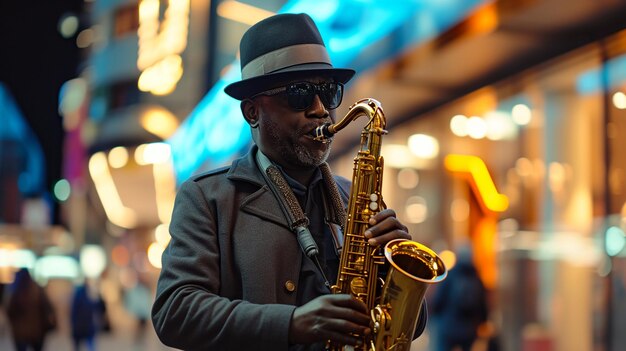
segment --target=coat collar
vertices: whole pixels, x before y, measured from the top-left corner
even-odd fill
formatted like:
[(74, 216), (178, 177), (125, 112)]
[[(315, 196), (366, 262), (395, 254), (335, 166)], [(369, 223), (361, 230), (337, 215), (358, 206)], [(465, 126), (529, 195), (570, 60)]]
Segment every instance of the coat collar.
[(255, 161), (255, 156), (258, 150), (258, 146), (253, 145), (249, 152), (242, 157), (233, 161), (229, 170), (227, 173), (227, 178), (231, 180), (245, 181), (257, 185), (261, 187), (265, 185), (265, 181)]

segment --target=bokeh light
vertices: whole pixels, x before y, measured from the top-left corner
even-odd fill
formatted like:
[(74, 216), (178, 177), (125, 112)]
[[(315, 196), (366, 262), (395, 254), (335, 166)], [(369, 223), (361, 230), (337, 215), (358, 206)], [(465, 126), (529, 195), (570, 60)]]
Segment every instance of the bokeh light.
[(59, 179), (55, 184), (53, 188), (53, 192), (56, 199), (60, 201), (66, 201), (69, 197), (71, 193), (71, 187), (69, 181), (66, 179)]
[(513, 107), (511, 112), (512, 114), (512, 118), (515, 123), (522, 126), (525, 125), (529, 124), (532, 118), (532, 112), (530, 108), (526, 105), (524, 104), (518, 104)]
[(626, 235), (621, 228), (616, 226), (611, 226), (613, 227), (608, 228), (605, 234), (605, 247), (606, 251), (609, 256), (616, 256), (621, 253), (626, 245)]
[(398, 171), (397, 178), (398, 186), (404, 189), (413, 189), (418, 185), (419, 181), (419, 176), (418, 172), (414, 169), (410, 168), (403, 168)]
[(439, 152), (439, 143), (436, 138), (428, 135), (422, 134), (412, 134), (408, 139), (408, 145), (409, 149), (412, 153), (418, 157), (425, 159), (432, 159), (438, 156)]
[(98, 245), (88, 245), (90, 244), (82, 246), (80, 253), (80, 265), (84, 275), (88, 278), (98, 278), (104, 270), (107, 264), (106, 253), (102, 247)]
[(410, 223), (421, 223), (425, 221), (428, 216), (428, 210), (427, 206), (426, 201), (423, 197), (419, 196), (411, 196), (406, 202), (405, 211), (407, 218)]
[(79, 25), (79, 20), (77, 16), (73, 14), (65, 14), (59, 21), (58, 26), (58, 30), (63, 38), (69, 38), (75, 35), (78, 29)]

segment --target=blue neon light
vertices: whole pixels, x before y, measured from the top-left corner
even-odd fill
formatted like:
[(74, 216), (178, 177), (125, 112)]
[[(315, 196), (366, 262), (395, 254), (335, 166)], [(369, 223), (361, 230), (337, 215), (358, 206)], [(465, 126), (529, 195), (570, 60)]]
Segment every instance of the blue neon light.
[[(435, 1), (415, 0), (395, 1), (351, 0), (318, 0), (314, 2), (301, 0), (293, 0), (287, 2), (279, 13), (307, 13), (313, 18), (326, 42), (330, 57), (335, 67), (347, 67), (363, 72), (406, 49), (432, 38), (459, 21), (478, 5), (487, 0), (439, 0)], [(224, 86), (240, 79), (240, 63), (235, 62), (228, 73), (212, 88), (168, 142), (171, 146), (176, 176), (179, 183), (189, 177), (202, 165), (208, 161), (216, 165), (225, 162), (235, 154), (243, 150), (250, 142), (251, 136), (239, 109), (239, 102), (226, 95), (223, 91)]]
[(606, 89), (612, 89), (622, 84), (626, 81), (626, 55), (622, 55), (609, 60), (603, 68), (596, 68), (585, 72), (579, 75), (576, 81), (576, 87), (578, 92), (583, 95), (588, 95), (604, 91), (605, 84), (607, 85)]
[(21, 193), (29, 195), (41, 193), (45, 190), (45, 162), (42, 149), (36, 137), (27, 124), (8, 90), (0, 82), (0, 116), (2, 116), (2, 123), (0, 123), (0, 161), (5, 162), (7, 161), (2, 159), (6, 151), (2, 149), (5, 141), (15, 142), (22, 150), (19, 151), (25, 153), (24, 160), (25, 164), (21, 172), (18, 177), (18, 188)]

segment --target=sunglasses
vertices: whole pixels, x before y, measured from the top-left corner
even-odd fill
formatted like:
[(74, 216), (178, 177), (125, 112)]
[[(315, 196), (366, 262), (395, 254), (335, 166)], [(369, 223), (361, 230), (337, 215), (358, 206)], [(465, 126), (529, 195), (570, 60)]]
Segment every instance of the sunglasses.
[(272, 96), (284, 93), (286, 95), (289, 107), (297, 111), (302, 111), (308, 109), (313, 103), (317, 94), (326, 109), (331, 110), (337, 108), (341, 103), (343, 95), (343, 83), (328, 82), (317, 84), (306, 82), (296, 82), (284, 86), (261, 92), (251, 97), (254, 98), (260, 95)]

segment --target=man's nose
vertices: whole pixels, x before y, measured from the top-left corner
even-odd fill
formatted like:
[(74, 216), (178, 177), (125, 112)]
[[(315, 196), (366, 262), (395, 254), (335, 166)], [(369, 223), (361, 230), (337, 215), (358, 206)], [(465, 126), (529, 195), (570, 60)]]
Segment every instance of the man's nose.
[(319, 96), (316, 94), (310, 107), (306, 110), (306, 114), (308, 117), (315, 118), (324, 118), (328, 116), (329, 116), (329, 111), (326, 109)]

